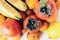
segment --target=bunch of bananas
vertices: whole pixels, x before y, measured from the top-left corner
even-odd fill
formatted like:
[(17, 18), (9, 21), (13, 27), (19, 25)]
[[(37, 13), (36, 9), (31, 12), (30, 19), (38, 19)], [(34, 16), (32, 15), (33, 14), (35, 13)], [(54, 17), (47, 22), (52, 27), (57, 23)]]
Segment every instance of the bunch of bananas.
[[(21, 13), (20, 15), (19, 12), (15, 10), (17, 9), (14, 8), (16, 8), (22, 11), (26, 11), (27, 9), (27, 7), (25, 3), (20, 0), (0, 0), (0, 14), (1, 14), (7, 17), (18, 20), (23, 17), (21, 17)], [(11, 7), (11, 5), (12, 5), (12, 6)]]

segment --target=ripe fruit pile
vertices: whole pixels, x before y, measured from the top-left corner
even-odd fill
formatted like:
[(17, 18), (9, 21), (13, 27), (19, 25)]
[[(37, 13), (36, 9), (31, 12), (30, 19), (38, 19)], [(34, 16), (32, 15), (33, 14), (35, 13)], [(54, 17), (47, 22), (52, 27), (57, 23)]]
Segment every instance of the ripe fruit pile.
[[(55, 2), (52, 0), (4, 0), (6, 1), (3, 0), (1, 1), (0, 2), (0, 40), (8, 40), (10, 36), (11, 37), (13, 37), (9, 39), (14, 40), (12, 39), (16, 40), (20, 40), (21, 36), (26, 32), (28, 32), (28, 38), (27, 36), (28, 40), (39, 40), (40, 36), (40, 35), (37, 34), (41, 34), (41, 32), (43, 32), (47, 30), (49, 26), (55, 22), (58, 16), (57, 9), (57, 8), (58, 7), (58, 10), (60, 6), (58, 6), (60, 4), (58, 0), (55, 4)], [(57, 7), (56, 6), (57, 3), (58, 5), (57, 6)], [(33, 37), (32, 38), (32, 39), (29, 38)], [(33, 34), (33, 35), (32, 36), (32, 34)], [(38, 36), (38, 37), (37, 38), (37, 36)]]

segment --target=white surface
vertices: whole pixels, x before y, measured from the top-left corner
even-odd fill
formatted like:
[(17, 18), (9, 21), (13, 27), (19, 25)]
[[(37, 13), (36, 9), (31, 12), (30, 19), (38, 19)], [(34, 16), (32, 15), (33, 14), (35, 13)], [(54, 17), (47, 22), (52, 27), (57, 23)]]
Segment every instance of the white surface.
[[(45, 31), (44, 33), (43, 31), (41, 38), (40, 36), (40, 40), (52, 40), (54, 39), (49, 39), (47, 33), (47, 31)], [(27, 40), (27, 31), (21, 38), (21, 40)], [(57, 21), (60, 22), (60, 10), (58, 10), (58, 16)], [(60, 40), (60, 38), (56, 39), (59, 40)]]
[(23, 35), (20, 40), (27, 40), (27, 33), (29, 32), (27, 32), (24, 34)]
[(58, 10), (58, 16), (57, 21), (60, 21), (60, 10)]

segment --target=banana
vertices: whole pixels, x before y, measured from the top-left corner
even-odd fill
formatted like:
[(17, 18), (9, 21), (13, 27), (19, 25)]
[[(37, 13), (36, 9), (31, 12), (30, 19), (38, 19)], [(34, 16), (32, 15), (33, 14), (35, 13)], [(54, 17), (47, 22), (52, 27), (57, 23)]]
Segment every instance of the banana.
[(26, 5), (23, 1), (19, 0), (7, 0), (7, 1), (17, 8), (22, 11), (26, 11), (27, 10), (27, 6)]
[(9, 17), (13, 19), (19, 20), (21, 17), (21, 15), (12, 7), (6, 2), (4, 0), (0, 0), (0, 14), (5, 15), (3, 16)]

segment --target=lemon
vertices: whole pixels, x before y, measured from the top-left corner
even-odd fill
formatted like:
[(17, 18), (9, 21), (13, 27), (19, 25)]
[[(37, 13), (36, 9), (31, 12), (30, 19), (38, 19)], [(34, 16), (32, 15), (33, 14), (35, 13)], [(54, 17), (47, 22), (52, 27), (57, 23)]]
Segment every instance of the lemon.
[(55, 22), (54, 24), (49, 27), (47, 33), (48, 31), (48, 36), (51, 38), (57, 39), (55, 38), (60, 38), (60, 22)]

